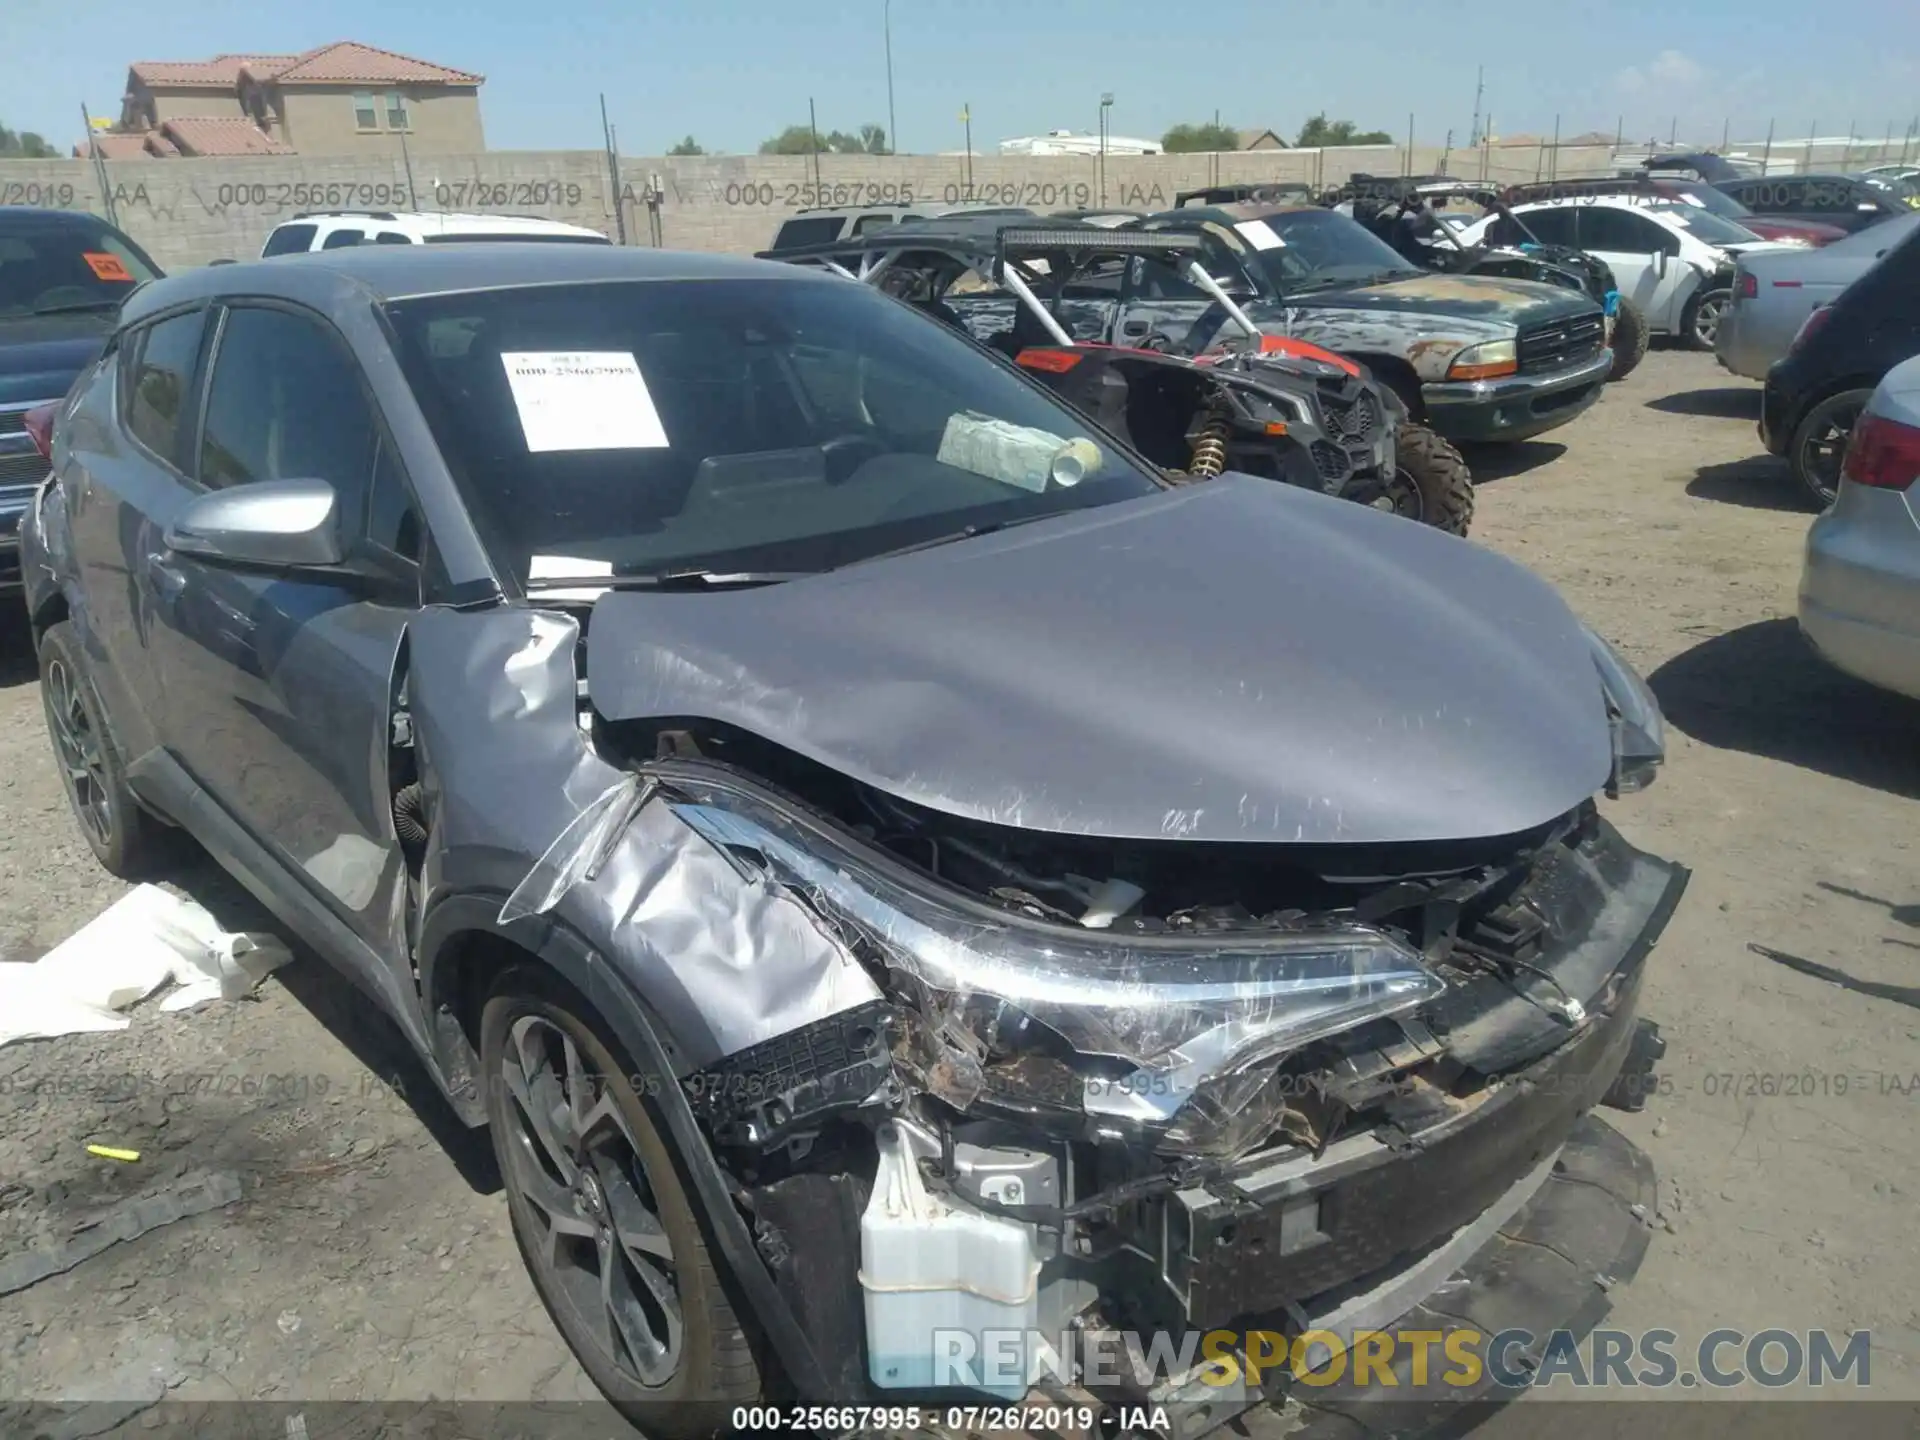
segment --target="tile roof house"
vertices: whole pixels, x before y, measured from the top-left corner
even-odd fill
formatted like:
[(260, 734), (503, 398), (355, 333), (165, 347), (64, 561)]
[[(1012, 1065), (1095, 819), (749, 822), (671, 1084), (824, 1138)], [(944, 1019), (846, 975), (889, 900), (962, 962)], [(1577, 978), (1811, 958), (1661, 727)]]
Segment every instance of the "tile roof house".
[(1284, 149), (1289, 148), (1287, 141), (1271, 129), (1244, 129), (1237, 132), (1239, 147), (1242, 151)]
[(119, 123), (113, 131), (92, 137), (92, 144), (108, 159), (131, 157), (133, 139), (144, 156), (283, 154), (392, 156), (403, 142), (413, 154), (472, 154), (485, 149), (477, 93), (485, 77), (348, 40), (296, 54), (223, 53), (203, 61), (136, 61), (129, 67)]

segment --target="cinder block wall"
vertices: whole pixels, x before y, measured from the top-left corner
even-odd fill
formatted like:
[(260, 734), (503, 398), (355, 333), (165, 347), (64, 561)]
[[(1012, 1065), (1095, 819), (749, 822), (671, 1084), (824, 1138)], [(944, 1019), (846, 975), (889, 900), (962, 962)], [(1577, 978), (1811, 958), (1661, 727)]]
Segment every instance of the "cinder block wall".
[[(339, 207), (460, 210), (545, 216), (616, 233), (618, 205), (632, 243), (650, 243), (644, 196), (651, 176), (660, 177), (660, 227), (667, 247), (738, 252), (766, 248), (781, 219), (806, 206), (981, 200), (1045, 211), (1098, 205), (1142, 209), (1168, 206), (1177, 191), (1218, 183), (1295, 180), (1331, 187), (1357, 171), (1385, 174), (1438, 172), (1507, 182), (1610, 173), (1612, 156), (1606, 146), (1544, 153), (1530, 146), (1447, 152), (1416, 147), (1409, 168), (1401, 148), (1387, 147), (1111, 158), (1103, 166), (1094, 158), (978, 156), (970, 163), (958, 156), (743, 156), (623, 159), (616, 183), (602, 152), (490, 152), (468, 156), (415, 157), (410, 178), (401, 160), (309, 156), (109, 162), (104, 177), (120, 224), (169, 269), (255, 256), (272, 226), (302, 210)], [(99, 170), (91, 161), (0, 161), (0, 204), (48, 205), (108, 214)]]

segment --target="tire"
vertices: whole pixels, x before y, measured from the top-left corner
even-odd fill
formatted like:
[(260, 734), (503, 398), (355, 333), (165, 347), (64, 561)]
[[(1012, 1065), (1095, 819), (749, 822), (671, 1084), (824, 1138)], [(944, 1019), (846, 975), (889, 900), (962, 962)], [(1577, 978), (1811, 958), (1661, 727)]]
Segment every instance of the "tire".
[(1731, 300), (1731, 291), (1728, 286), (1696, 293), (1688, 303), (1683, 313), (1681, 335), (1690, 349), (1712, 352), (1720, 314)]
[(1644, 314), (1623, 296), (1619, 301), (1615, 321), (1612, 346), (1614, 358), (1612, 368), (1608, 376), (1609, 383), (1623, 380), (1637, 368), (1647, 353), (1650, 338)]
[[(481, 1013), (480, 1048), (487, 1112), (516, 1242), (542, 1302), (573, 1353), (605, 1396), (647, 1435), (664, 1440), (697, 1440), (729, 1432), (732, 1406), (757, 1401), (763, 1393), (756, 1351), (725, 1293), (663, 1125), (630, 1083), (636, 1069), (587, 1002), (544, 966), (512, 966), (497, 978)], [(602, 1282), (610, 1262), (630, 1329), (609, 1323)], [(555, 1118), (586, 1114), (574, 1145)], [(677, 1340), (661, 1296), (679, 1313)], [(556, 1214), (579, 1235), (563, 1233), (546, 1219)], [(620, 1242), (626, 1234), (643, 1237), (633, 1250)], [(536, 1093), (555, 1099), (558, 1109), (531, 1099)], [(569, 1092), (558, 1077), (570, 1075), (579, 1083)], [(643, 1332), (642, 1343), (613, 1338)], [(556, 1144), (573, 1174), (556, 1157)]]
[(1459, 537), (1467, 535), (1474, 511), (1475, 496), (1469, 467), (1463, 457), (1447, 440), (1425, 426), (1405, 421), (1400, 427), (1396, 440), (1397, 490), (1417, 496), (1418, 512), (1396, 505), (1396, 511)]
[(77, 826), (99, 863), (118, 879), (139, 880), (153, 877), (181, 858), (184, 836), (143, 809), (127, 785), (125, 766), (105, 719), (105, 711), (86, 664), (79, 638), (69, 620), (50, 625), (39, 641), (38, 658), (43, 709), (56, 762)]
[(1794, 477), (1822, 511), (1833, 503), (1848, 435), (1873, 393), (1868, 387), (1840, 392), (1828, 397), (1811, 408), (1796, 427), (1789, 446), (1788, 456)]

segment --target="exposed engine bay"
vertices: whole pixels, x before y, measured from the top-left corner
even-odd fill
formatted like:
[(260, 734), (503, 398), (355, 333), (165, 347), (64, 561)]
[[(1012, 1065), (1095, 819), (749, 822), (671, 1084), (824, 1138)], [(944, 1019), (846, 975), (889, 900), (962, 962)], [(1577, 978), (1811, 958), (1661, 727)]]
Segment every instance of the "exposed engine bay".
[[(1298, 1330), (1308, 1301), (1391, 1268), (1463, 1226), (1551, 1157), (1579, 1115), (1611, 1090), (1627, 1099), (1645, 1066), (1633, 1017), (1642, 961), (1684, 888), (1685, 872), (1632, 850), (1588, 803), (1533, 832), (1480, 842), (1357, 848), (1105, 840), (1037, 833), (924, 811), (748, 734), (709, 724), (599, 723), (597, 744), (643, 775), (640, 804), (663, 804), (754, 878), (800, 897), (875, 980), (875, 997), (687, 1074), (682, 1083), (755, 1224), (765, 1257), (810, 1330), (845, 1341), (827, 1350), (857, 1358), (864, 1335), (871, 1383), (913, 1390), (954, 1384), (921, 1363), (938, 1336), (987, 1324), (1041, 1336), (1075, 1328), (1192, 1330), (1257, 1320)], [(975, 1387), (1014, 1397), (1039, 1377), (1040, 1356), (1021, 1350), (1006, 1373), (965, 1372)], [(1030, 1270), (1035, 1282), (980, 1301), (981, 1278)], [(860, 1289), (819, 1283), (829, 1271), (861, 1276)], [(816, 863), (824, 830), (838, 830), (836, 852)], [(844, 881), (867, 898), (828, 897)]]

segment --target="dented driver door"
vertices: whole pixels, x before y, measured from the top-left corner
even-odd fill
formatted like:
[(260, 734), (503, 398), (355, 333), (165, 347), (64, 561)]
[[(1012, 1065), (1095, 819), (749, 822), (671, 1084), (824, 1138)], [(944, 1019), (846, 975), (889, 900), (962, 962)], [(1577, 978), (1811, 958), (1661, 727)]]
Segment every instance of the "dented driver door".
[[(353, 356), (316, 314), (283, 306), (247, 305), (228, 309), (220, 328), (192, 477), (199, 494), (289, 479), (324, 480), (334, 488), (347, 563), (338, 567), (263, 569), (159, 546), (149, 561), (161, 603), (151, 647), (163, 694), (164, 744), (197, 787), (386, 961), (406, 953), (399, 944), (404, 874), (391, 813), (389, 727), (396, 657), (405, 628), (418, 609), (418, 574), (389, 547), (418, 547), (419, 530)], [(368, 977), (389, 990), (391, 975)]]

